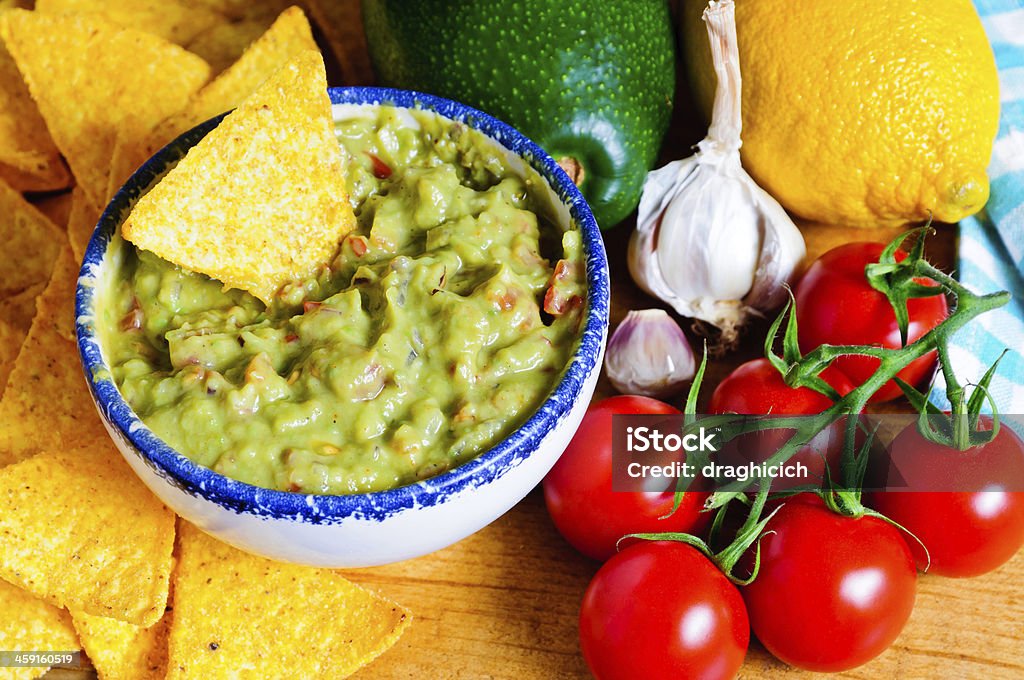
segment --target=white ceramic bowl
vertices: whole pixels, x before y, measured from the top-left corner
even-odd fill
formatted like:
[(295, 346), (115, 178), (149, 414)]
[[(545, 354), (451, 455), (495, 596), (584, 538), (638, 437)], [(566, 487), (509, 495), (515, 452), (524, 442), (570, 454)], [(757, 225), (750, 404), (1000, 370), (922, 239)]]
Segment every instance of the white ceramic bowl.
[(547, 181), (553, 206), (564, 226), (572, 219), (583, 234), (588, 288), (582, 337), (566, 372), (540, 408), (526, 422), (495, 447), (445, 473), (417, 483), (385, 491), (353, 495), (314, 495), (271, 490), (236, 481), (195, 463), (160, 440), (129, 407), (114, 384), (96, 333), (94, 307), (102, 302), (106, 277), (116, 274), (123, 251), (118, 229), (139, 196), (219, 122), (219, 117), (201, 125), (166, 146), (134, 174), (103, 213), (86, 253), (76, 293), (77, 340), (92, 394), (104, 424), (126, 460), (146, 484), (168, 507), (209, 533), (244, 550), (279, 560), (328, 567), (364, 567), (409, 559), (443, 548), (481, 529), (515, 505), (542, 479), (564, 450), (579, 425), (597, 382), (606, 341), (609, 305), (608, 268), (600, 232), (583, 197), (565, 173), (542, 150), (508, 125), (465, 105), (424, 94), (377, 88), (334, 88), (329, 91), (336, 118), (350, 115), (354, 106), (390, 105), (428, 110), (481, 131), (509, 153), (514, 164), (529, 164)]

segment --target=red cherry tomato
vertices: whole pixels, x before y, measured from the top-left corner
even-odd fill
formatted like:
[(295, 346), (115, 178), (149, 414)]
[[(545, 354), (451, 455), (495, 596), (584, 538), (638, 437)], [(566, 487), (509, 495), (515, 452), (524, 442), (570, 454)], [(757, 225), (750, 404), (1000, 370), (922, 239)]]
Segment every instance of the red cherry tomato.
[[(709, 411), (716, 414), (733, 413), (741, 414), (806, 415), (820, 414), (834, 403), (827, 397), (809, 388), (790, 388), (784, 381), (782, 376), (767, 359), (761, 358), (740, 365), (718, 385), (711, 397)], [(838, 479), (843, 437), (843, 422), (838, 421), (820, 433), (790, 459), (791, 463), (803, 462), (809, 469), (809, 479), (792, 480), (801, 486), (809, 481), (823, 480), (826, 462), (834, 479)], [(753, 433), (736, 438), (723, 452), (723, 456), (735, 456), (761, 462), (776, 452), (793, 434), (792, 430), (779, 429)], [(836, 389), (841, 396), (853, 389), (848, 379), (830, 365), (822, 374), (822, 378)]]
[(839, 672), (859, 666), (885, 651), (899, 635), (911, 613), (915, 597), (916, 573), (913, 558), (898, 530), (882, 520), (868, 516), (854, 519), (836, 514), (819, 502), (812, 503), (799, 501), (785, 504), (769, 523), (761, 544), (761, 568), (754, 582), (742, 589), (755, 635), (773, 655), (792, 666), (817, 672)]
[[(1024, 443), (1008, 426), (1001, 427), (994, 440), (987, 444), (962, 451), (928, 441), (919, 432), (915, 423), (900, 432), (890, 445), (891, 464), (908, 491), (876, 491), (866, 494), (866, 503), (910, 531), (927, 547), (931, 573), (956, 577), (974, 576), (994, 570), (1014, 556), (1024, 543)], [(924, 550), (913, 538), (906, 536), (907, 543), (922, 570), (928, 563)], [(878, 480), (877, 470), (870, 475)]]
[(601, 567), (587, 588), (580, 611), (580, 644), (586, 662), (597, 680), (627, 680), (665, 678), (698, 678), (709, 680), (733, 678), (742, 664), (749, 643), (749, 623), (743, 601), (736, 587), (703, 555), (692, 547), (681, 543), (645, 542), (630, 546), (613, 557)]
[[(893, 348), (902, 346), (898, 325), (889, 300), (870, 286), (865, 273), (866, 265), (877, 262), (885, 246), (879, 243), (859, 242), (840, 246), (825, 253), (811, 265), (797, 286), (795, 293), (800, 349), (806, 353), (823, 344), (857, 344)], [(908, 303), (909, 320), (908, 343), (915, 341), (944, 320), (948, 312), (945, 296), (910, 299)], [(832, 364), (858, 386), (868, 379), (878, 367), (879, 359), (863, 356), (843, 356)], [(921, 385), (934, 370), (935, 356), (933, 352), (912, 362), (897, 375), (911, 385)], [(903, 394), (895, 382), (889, 381), (871, 398), (873, 402), (889, 401)], [(928, 279), (919, 279), (919, 283), (932, 284)]]
[(679, 414), (678, 409), (651, 398), (636, 396), (614, 396), (591, 405), (579, 429), (562, 456), (543, 481), (544, 495), (549, 514), (562, 535), (581, 553), (598, 560), (606, 560), (615, 554), (618, 540), (626, 534), (652, 532), (678, 532), (699, 533), (710, 521), (710, 513), (701, 512), (708, 493), (694, 491), (685, 493), (680, 508), (664, 519), (659, 519), (671, 512), (674, 500), (673, 489), (662, 492), (642, 492), (612, 491), (612, 416), (616, 414)]

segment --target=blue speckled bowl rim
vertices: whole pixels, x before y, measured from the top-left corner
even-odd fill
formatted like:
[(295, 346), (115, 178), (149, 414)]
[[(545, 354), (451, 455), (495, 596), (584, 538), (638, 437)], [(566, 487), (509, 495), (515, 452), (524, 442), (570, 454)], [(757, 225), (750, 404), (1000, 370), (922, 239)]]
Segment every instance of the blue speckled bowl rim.
[(424, 93), (383, 88), (346, 87), (328, 89), (332, 104), (381, 104), (429, 110), (483, 132), (526, 161), (549, 183), (580, 229), (585, 250), (588, 291), (586, 323), (577, 350), (563, 378), (541, 407), (521, 426), (494, 447), (448, 471), (424, 481), (383, 491), (350, 495), (320, 495), (272, 490), (237, 481), (197, 464), (170, 447), (146, 427), (126, 403), (113, 382), (95, 336), (93, 307), (95, 290), (93, 283), (112, 237), (136, 200), (161, 176), (170, 162), (175, 162), (220, 122), (222, 114), (177, 137), (136, 171), (106, 208), (88, 245), (76, 291), (76, 324), (77, 340), (86, 376), (98, 405), (148, 467), (165, 480), (191, 496), (204, 498), (234, 512), (318, 524), (338, 523), (350, 517), (380, 521), (409, 508), (433, 506), (462, 491), (489, 484), (526, 459), (569, 412), (597, 364), (608, 320), (610, 295), (607, 260), (599, 228), (583, 196), (562, 169), (542, 149), (506, 123), (466, 105)]

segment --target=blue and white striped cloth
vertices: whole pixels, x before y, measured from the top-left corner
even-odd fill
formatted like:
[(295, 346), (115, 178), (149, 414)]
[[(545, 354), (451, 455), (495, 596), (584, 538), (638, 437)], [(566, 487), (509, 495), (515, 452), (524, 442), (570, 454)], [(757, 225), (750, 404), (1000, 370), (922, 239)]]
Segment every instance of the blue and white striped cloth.
[[(956, 335), (951, 344), (951, 363), (961, 382), (976, 382), (1004, 349), (1009, 349), (989, 388), (1001, 414), (1024, 414), (1024, 0), (974, 0), (995, 53), (1000, 79), (1001, 119), (990, 166), (991, 196), (983, 212), (960, 222), (957, 270), (958, 279), (976, 293), (1008, 290), (1014, 296), (1008, 306), (981, 316)], [(938, 406), (949, 407), (944, 397), (944, 385), (940, 374), (933, 395)]]

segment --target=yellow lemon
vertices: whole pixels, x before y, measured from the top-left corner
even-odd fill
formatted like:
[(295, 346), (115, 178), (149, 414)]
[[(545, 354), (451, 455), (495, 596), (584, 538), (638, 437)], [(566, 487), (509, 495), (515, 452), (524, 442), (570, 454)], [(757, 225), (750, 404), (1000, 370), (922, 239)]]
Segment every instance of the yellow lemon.
[[(854, 226), (891, 225), (924, 220), (931, 214), (938, 221), (953, 222), (979, 211), (989, 196), (987, 169), (998, 124), (999, 106), (998, 78), (993, 54), (971, 0), (736, 0), (737, 28), (743, 86), (743, 162), (754, 178), (794, 214), (809, 220)], [(685, 53), (698, 102), (709, 116), (715, 83), (705, 25), (701, 19), (706, 0), (684, 0), (681, 7)]]

